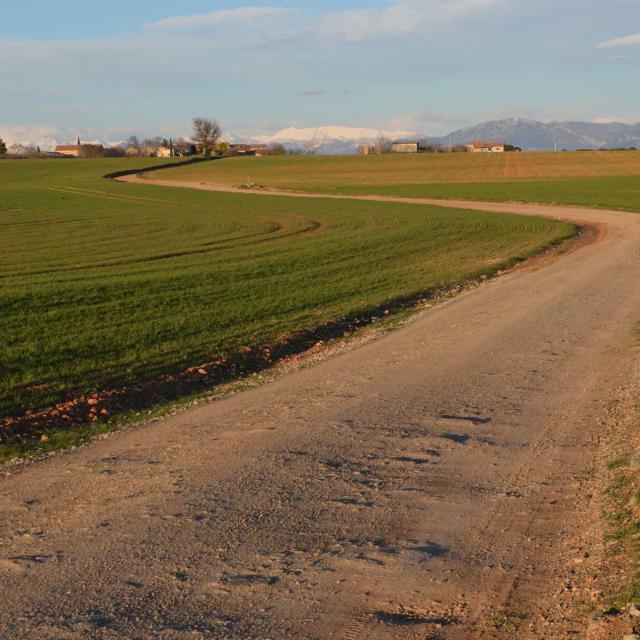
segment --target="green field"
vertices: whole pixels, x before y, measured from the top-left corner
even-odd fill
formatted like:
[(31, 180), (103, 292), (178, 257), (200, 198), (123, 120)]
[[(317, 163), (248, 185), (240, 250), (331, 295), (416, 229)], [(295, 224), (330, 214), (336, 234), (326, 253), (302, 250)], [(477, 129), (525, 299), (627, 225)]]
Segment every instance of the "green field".
[[(245, 185), (250, 180), (260, 186), (304, 191), (358, 195), (367, 194), (454, 199), (531, 202), (590, 206), (640, 211), (640, 152), (576, 152), (570, 153), (444, 154), (354, 156), (235, 158), (171, 171), (171, 179), (235, 186)], [(169, 176), (165, 171), (148, 176), (152, 180)]]
[(392, 301), (490, 273), (574, 233), (573, 226), (549, 220), (419, 206), (349, 201), (306, 200), (238, 194), (222, 194), (112, 182), (101, 177), (106, 173), (139, 165), (141, 160), (0, 161), (0, 225), (3, 250), (0, 254), (0, 352), (1, 356), (0, 417), (8, 417), (82, 395), (147, 380), (277, 342), (285, 336), (323, 326), (339, 318), (363, 314)]
[(475, 200), (501, 202), (521, 202), (603, 208), (640, 212), (640, 177), (601, 177), (544, 181), (517, 181), (470, 183), (438, 184), (358, 185), (338, 189), (340, 193), (355, 195), (376, 194), (380, 195), (425, 198)]

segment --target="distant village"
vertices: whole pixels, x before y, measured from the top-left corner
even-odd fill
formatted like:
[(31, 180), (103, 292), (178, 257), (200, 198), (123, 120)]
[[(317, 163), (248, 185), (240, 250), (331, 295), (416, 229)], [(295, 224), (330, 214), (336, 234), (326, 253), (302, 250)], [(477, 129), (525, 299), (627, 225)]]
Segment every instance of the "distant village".
[(143, 157), (166, 158), (200, 156), (217, 156), (244, 155), (249, 156), (272, 155), (283, 155), (291, 152), (286, 150), (283, 145), (276, 143), (265, 144), (261, 143), (230, 143), (223, 140), (221, 127), (215, 119), (194, 118), (192, 139), (181, 138), (177, 139), (158, 137), (141, 139), (133, 135), (124, 143), (108, 147), (96, 142), (83, 142), (79, 136), (74, 144), (58, 144), (53, 151), (43, 151), (38, 147), (15, 145), (8, 147), (0, 140), (0, 156), (56, 158), (101, 158), (124, 157)]
[(388, 154), (447, 153), (504, 153), (508, 151), (522, 151), (519, 147), (509, 145), (504, 142), (490, 142), (478, 140), (466, 145), (447, 145), (435, 144), (420, 140), (412, 141), (392, 141), (381, 137), (375, 144), (369, 144), (361, 145), (359, 153), (363, 155)]
[[(188, 157), (199, 155), (203, 153), (202, 148), (190, 140), (178, 139), (179, 140), (155, 138), (140, 142), (133, 136), (126, 145), (114, 148), (106, 148), (101, 144), (83, 143), (79, 138), (75, 144), (67, 145), (58, 145), (51, 155), (62, 157), (84, 158), (101, 157), (155, 157), (159, 158)], [(274, 145), (260, 144), (238, 144), (222, 142), (216, 142), (212, 151), (212, 155), (277, 155), (281, 150)]]
[[(157, 138), (140, 141), (133, 136), (126, 145), (108, 148), (100, 144), (85, 143), (78, 139), (75, 144), (58, 145), (54, 151), (46, 154), (50, 156), (73, 158), (119, 157), (154, 157), (158, 158), (189, 157), (203, 154), (202, 147), (192, 141), (183, 139), (178, 140)], [(387, 141), (374, 144), (363, 144), (359, 149), (359, 153), (363, 155), (388, 154), (451, 153), (504, 153), (508, 151), (521, 151), (520, 148), (501, 142), (476, 141), (467, 145), (444, 146), (421, 141)], [(216, 142), (211, 150), (211, 155), (224, 156), (254, 156), (285, 155), (289, 153), (300, 154), (300, 151), (288, 151), (281, 145), (276, 144)], [(306, 154), (311, 154), (307, 149)]]
[[(132, 134), (126, 142), (108, 147), (96, 142), (83, 142), (79, 136), (74, 144), (58, 144), (53, 151), (42, 151), (38, 148), (13, 145), (8, 149), (0, 139), (0, 156), (55, 158), (86, 158), (141, 157), (166, 158), (201, 156), (224, 157), (229, 156), (314, 155), (319, 150), (311, 144), (300, 148), (287, 148), (276, 142), (268, 143), (232, 143), (224, 140), (221, 127), (215, 119), (193, 118), (193, 133), (191, 139), (158, 137), (141, 139)], [(521, 151), (521, 149), (501, 141), (491, 141), (477, 140), (469, 144), (445, 145), (432, 143), (427, 140), (391, 140), (382, 135), (372, 144), (364, 141), (357, 150), (361, 155), (394, 154), (451, 153), (504, 153), (510, 151)]]

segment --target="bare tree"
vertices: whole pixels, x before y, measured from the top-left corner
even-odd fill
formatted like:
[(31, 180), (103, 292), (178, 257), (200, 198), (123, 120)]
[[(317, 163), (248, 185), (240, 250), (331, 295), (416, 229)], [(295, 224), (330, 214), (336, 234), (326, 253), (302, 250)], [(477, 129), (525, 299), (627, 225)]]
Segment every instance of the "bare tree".
[(198, 118), (193, 118), (193, 138), (199, 149), (205, 155), (209, 155), (218, 141), (222, 134), (222, 130), (216, 119)]
[(119, 158), (126, 157), (126, 153), (125, 150), (119, 147), (109, 147), (104, 149), (98, 157), (105, 158)]
[(78, 157), (83, 158), (93, 158), (104, 157), (103, 155), (105, 150), (102, 144), (81, 144)]
[(229, 154), (230, 150), (230, 144), (224, 141), (215, 144), (214, 149), (217, 155), (223, 156)]
[(191, 141), (184, 138), (180, 138), (180, 139), (173, 141), (173, 147), (175, 156), (184, 157), (195, 155), (197, 151), (195, 145)]
[(265, 153), (266, 155), (275, 156), (279, 156), (287, 154), (286, 148), (281, 143), (273, 142), (269, 144), (267, 149)]
[(141, 151), (142, 145), (140, 139), (135, 135), (131, 135), (128, 139), (126, 143), (126, 147), (129, 149)]
[(143, 152), (144, 156), (149, 156), (157, 154), (158, 149), (162, 144), (162, 137), (155, 137), (153, 138), (145, 138), (143, 145), (144, 145)]
[(382, 154), (386, 154), (391, 153), (392, 149), (392, 141), (382, 134), (377, 138), (375, 145), (377, 149), (377, 153)]

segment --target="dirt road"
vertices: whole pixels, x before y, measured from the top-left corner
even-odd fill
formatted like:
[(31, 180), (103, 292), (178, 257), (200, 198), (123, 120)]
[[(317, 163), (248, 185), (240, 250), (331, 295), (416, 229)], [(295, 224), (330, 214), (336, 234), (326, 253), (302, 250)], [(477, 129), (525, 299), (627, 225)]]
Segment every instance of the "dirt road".
[(582, 483), (594, 454), (594, 441), (610, 390), (625, 378), (632, 353), (632, 326), (640, 315), (640, 214), (517, 205), (464, 203), (463, 207), (538, 214), (602, 225), (601, 239), (538, 269), (521, 269), (437, 307), (391, 335), (271, 383), (30, 466), (0, 481), (0, 638), (29, 640), (187, 638), (384, 640), (388, 639), (567, 638), (584, 636), (582, 623), (555, 613), (555, 595), (565, 587), (576, 552), (574, 538), (590, 517), (589, 500)]

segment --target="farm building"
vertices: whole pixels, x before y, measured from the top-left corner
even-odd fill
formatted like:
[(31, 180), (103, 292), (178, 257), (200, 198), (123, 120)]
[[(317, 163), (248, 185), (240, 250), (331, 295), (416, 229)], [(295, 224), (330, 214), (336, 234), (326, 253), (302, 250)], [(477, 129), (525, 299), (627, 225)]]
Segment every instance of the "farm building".
[(418, 153), (420, 149), (420, 143), (416, 141), (415, 142), (396, 142), (392, 143), (392, 153)]
[(173, 146), (174, 156), (179, 157), (188, 157), (192, 156), (197, 155), (197, 149), (196, 145), (191, 142), (184, 140), (179, 140), (181, 141), (171, 143)]
[(168, 158), (171, 157), (185, 157), (192, 156), (197, 154), (197, 148), (192, 142), (184, 140), (173, 141), (172, 139), (167, 140), (165, 138), (161, 143), (153, 142), (145, 146), (143, 154), (148, 157)]
[(173, 146), (168, 146), (162, 145), (158, 147), (156, 153), (156, 157), (162, 158), (166, 158), (174, 156)]
[(467, 146), (468, 152), (481, 153), (504, 153), (506, 146), (504, 142), (495, 142), (475, 141)]
[(88, 147), (95, 149), (93, 150), (101, 151), (105, 148), (101, 145), (83, 145), (78, 137), (77, 143), (74, 145), (57, 145), (55, 149), (55, 153), (64, 155), (66, 156), (79, 157), (83, 154), (83, 150)]
[(81, 150), (80, 145), (57, 145), (55, 149), (55, 153), (66, 155), (68, 156), (79, 157)]
[(232, 154), (245, 155), (260, 155), (267, 152), (269, 148), (267, 144), (249, 144), (233, 143), (229, 145), (229, 150)]

